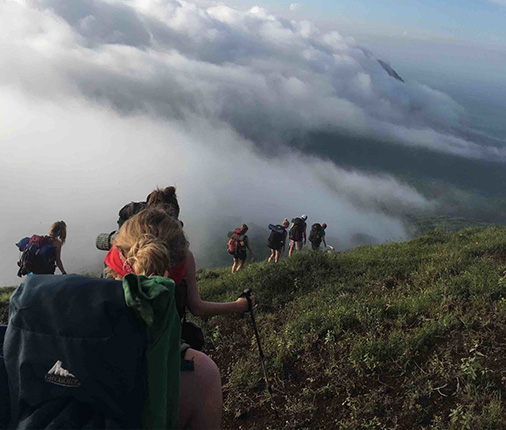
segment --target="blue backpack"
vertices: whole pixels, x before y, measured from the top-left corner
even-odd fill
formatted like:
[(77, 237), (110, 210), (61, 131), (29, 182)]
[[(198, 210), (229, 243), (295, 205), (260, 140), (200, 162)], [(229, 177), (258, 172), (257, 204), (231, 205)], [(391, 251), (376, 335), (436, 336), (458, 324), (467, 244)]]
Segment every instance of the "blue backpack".
[(31, 273), (40, 274), (54, 274), (56, 266), (56, 247), (50, 244), (46, 236), (32, 235), (34, 236), (22, 238), (16, 245), (22, 253), (18, 262), (19, 269), (17, 275), (20, 277)]
[(126, 304), (121, 281), (89, 278), (77, 275), (56, 276), (44, 275), (34, 275), (26, 278), (11, 297), (8, 327), (5, 336), (3, 350), (10, 395), (10, 426), (14, 428), (61, 429), (110, 429), (141, 428), (143, 406), (146, 394), (146, 352), (148, 341), (145, 327), (139, 324)]
[(286, 229), (281, 225), (277, 225), (269, 224), (268, 228), (272, 231), (271, 232), (267, 240), (267, 246), (272, 249), (276, 250), (284, 245), (284, 242), (286, 238)]

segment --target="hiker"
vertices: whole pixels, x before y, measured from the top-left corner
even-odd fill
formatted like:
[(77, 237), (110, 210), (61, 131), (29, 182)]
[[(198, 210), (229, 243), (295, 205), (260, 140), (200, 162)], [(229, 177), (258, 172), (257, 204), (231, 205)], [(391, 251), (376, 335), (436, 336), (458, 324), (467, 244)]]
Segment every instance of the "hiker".
[(286, 241), (287, 235), (287, 229), (289, 225), (288, 219), (284, 219), (283, 223), (280, 225), (275, 225), (269, 224), (269, 228), (271, 232), (267, 242), (268, 247), (271, 249), (271, 254), (267, 261), (270, 262), (274, 259), (274, 262), (277, 263), (281, 254), (284, 254), (285, 250)]
[(325, 239), (325, 230), (327, 227), (327, 223), (318, 224), (320, 223), (316, 223), (311, 226), (309, 237), (308, 240), (310, 241), (312, 246), (312, 250), (319, 250), (322, 240), (325, 248), (327, 246)]
[[(186, 249), (185, 258), (181, 261), (180, 257), (172, 259), (164, 274), (174, 280), (176, 287), (176, 307), (182, 326), (182, 336), (180, 348), (182, 355), (180, 426), (188, 425), (192, 428), (213, 428), (218, 427), (221, 420), (221, 409), (222, 405), (221, 386), (219, 371), (213, 361), (204, 354), (195, 349), (192, 340), (184, 336), (195, 331), (195, 325), (186, 321), (186, 307), (194, 316), (210, 316), (236, 312), (241, 313), (248, 310), (248, 299), (241, 297), (232, 302), (219, 303), (202, 300), (198, 289), (195, 259), (192, 253), (188, 248), (188, 244), (184, 238)], [(151, 235), (164, 237), (169, 229), (164, 225), (175, 221), (181, 231), (180, 223), (173, 216), (169, 216), (171, 212), (166, 205), (159, 206), (155, 205), (139, 213), (126, 222), (119, 232), (114, 245), (106, 257), (106, 271), (109, 276), (118, 277), (136, 268), (125, 264), (129, 259), (124, 257), (123, 247), (133, 247), (131, 236), (137, 235), (140, 231), (139, 227), (133, 228), (130, 224), (135, 221), (134, 226), (139, 224)], [(167, 247), (174, 253), (181, 254), (182, 240), (180, 236), (177, 240), (167, 241)], [(201, 390), (200, 383), (209, 384), (209, 399), (205, 399), (201, 397), (195, 398), (194, 393)], [(198, 366), (204, 366), (201, 372), (194, 373), (194, 369)], [(174, 188), (173, 199), (174, 206), (178, 203)], [(206, 401), (206, 410), (201, 404)], [(255, 305), (255, 299), (252, 295), (251, 300)], [(135, 234), (129, 234), (132, 229)], [(203, 414), (208, 416), (198, 416)], [(184, 330), (188, 328), (193, 330)]]
[[(176, 293), (177, 297), (176, 304), (183, 328), (183, 334), (185, 330), (186, 319), (185, 316), (187, 307), (192, 315), (197, 316), (211, 316), (230, 313), (241, 313), (247, 311), (248, 307), (248, 301), (244, 298), (240, 298), (235, 301), (221, 303), (205, 301), (201, 299), (196, 278), (196, 262), (193, 254), (188, 248), (186, 258), (178, 267), (172, 269), (172, 276), (177, 272), (176, 283)], [(148, 195), (146, 206), (152, 208), (162, 209), (166, 213), (176, 219), (182, 228), (183, 222), (179, 220), (180, 206), (179, 206), (175, 187), (171, 186), (163, 189), (157, 188)], [(189, 342), (195, 349), (193, 342)], [(254, 296), (252, 298), (254, 304)], [(188, 341), (191, 339), (184, 339)]]
[(67, 232), (67, 228), (64, 221), (57, 221), (51, 225), (47, 236), (32, 235), (30, 238), (26, 237), (20, 240), (17, 245), (22, 254), (18, 263), (19, 269), (17, 275), (21, 277), (28, 274), (54, 274), (57, 266), (62, 274), (66, 274), (61, 258), (61, 249), (66, 240)]
[[(150, 206), (159, 206), (166, 210), (171, 215), (177, 219), (179, 215), (180, 210), (175, 192), (177, 191), (172, 185), (163, 189), (157, 188), (148, 195), (145, 202), (131, 202), (122, 207), (122, 208), (119, 212), (119, 217), (117, 221), (119, 230), (124, 222), (147, 207)], [(96, 246), (99, 250), (108, 251), (111, 249), (114, 239), (118, 232), (118, 230), (111, 231), (113, 232), (99, 234), (96, 239)]]
[[(181, 321), (184, 325), (186, 307), (195, 316), (211, 316), (229, 313), (240, 313), (245, 312), (248, 308), (248, 301), (244, 298), (240, 298), (232, 302), (221, 303), (205, 301), (201, 299), (196, 278), (196, 263), (193, 253), (188, 249), (185, 261), (175, 269), (179, 273), (176, 280), (177, 288), (177, 306)], [(146, 206), (163, 210), (177, 220), (182, 228), (183, 224), (178, 218), (180, 211), (175, 187), (171, 186), (163, 189), (157, 188), (148, 195)], [(174, 274), (174, 267), (171, 272)], [(254, 297), (252, 297), (254, 304)]]
[[(113, 276), (118, 280), (131, 273), (150, 276), (154, 275), (172, 278), (176, 284), (188, 275), (194, 275), (194, 270), (188, 262), (188, 243), (177, 220), (161, 208), (147, 208), (124, 222), (115, 239), (114, 245), (106, 258), (108, 276)], [(208, 356), (181, 343), (180, 347), (181, 357), (181, 396), (179, 412), (179, 428), (220, 428), (222, 409), (222, 398), (220, 374), (216, 365)], [(193, 297), (196, 291), (188, 292), (189, 309), (192, 309)], [(240, 308), (247, 310), (247, 300), (246, 304)]]
[(307, 216), (308, 215), (304, 214), (299, 217), (293, 218), (291, 226), (289, 232), (290, 245), (289, 250), (289, 256), (292, 256), (294, 250), (300, 251), (305, 244), (307, 240), (306, 236), (306, 232), (307, 224), (306, 225)]
[(250, 252), (251, 258), (251, 262), (255, 261), (254, 260), (254, 254), (251, 248), (250, 249), (249, 239), (246, 234), (248, 230), (248, 226), (246, 224), (242, 224), (242, 226), (229, 233), (229, 238), (227, 250), (233, 257), (233, 263), (231, 271), (233, 273), (237, 272), (243, 268), (244, 266), (247, 255), (246, 249)]

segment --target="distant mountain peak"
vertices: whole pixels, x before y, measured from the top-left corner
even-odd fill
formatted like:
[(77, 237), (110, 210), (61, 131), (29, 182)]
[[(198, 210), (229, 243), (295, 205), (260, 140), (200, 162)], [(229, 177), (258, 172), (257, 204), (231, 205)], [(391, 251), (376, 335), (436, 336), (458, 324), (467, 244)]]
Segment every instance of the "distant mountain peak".
[(405, 82), (402, 78), (390, 65), (383, 61), (379, 59), (377, 59), (378, 62), (387, 73), (392, 77), (404, 83)]

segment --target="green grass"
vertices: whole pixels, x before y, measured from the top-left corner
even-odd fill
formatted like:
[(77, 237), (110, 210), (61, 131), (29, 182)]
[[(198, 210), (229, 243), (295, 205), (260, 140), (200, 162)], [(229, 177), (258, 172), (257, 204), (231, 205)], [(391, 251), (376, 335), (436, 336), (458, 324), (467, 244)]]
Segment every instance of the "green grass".
[[(501, 352), (506, 334), (506, 228), (472, 228), (456, 233), (434, 231), (410, 242), (358, 247), (348, 253), (334, 254), (302, 252), (275, 265), (264, 262), (250, 265), (241, 273), (232, 276), (225, 270), (205, 270), (198, 272), (201, 294), (208, 300), (232, 300), (246, 287), (253, 288), (258, 304), (257, 317), (276, 400), (288, 428), (364, 428), (391, 429), (418, 428), (451, 429), (506, 428), (505, 406), (506, 356)], [(269, 421), (267, 411), (268, 400), (263, 385), (253, 333), (246, 321), (222, 315), (203, 322), (216, 347), (211, 354), (220, 366), (225, 382), (226, 427), (267, 428)]]
[(199, 321), (204, 327), (207, 339), (215, 348), (208, 351), (221, 369), (224, 394), (224, 427), (248, 429), (290, 428), (327, 429), (506, 429), (506, 281), (506, 229), (494, 227), (488, 229), (472, 228), (458, 232), (432, 231), (421, 237), (408, 242), (358, 247), (347, 253), (300, 252), (290, 259), (284, 258), (276, 265), (265, 261), (247, 265), (242, 272), (232, 275), (228, 269), (198, 271), (199, 286), (204, 299), (217, 301), (234, 300), (246, 288), (252, 288), (258, 304), (256, 314), (275, 402), (282, 418), (276, 421), (270, 409), (253, 333), (247, 317), (219, 316)]

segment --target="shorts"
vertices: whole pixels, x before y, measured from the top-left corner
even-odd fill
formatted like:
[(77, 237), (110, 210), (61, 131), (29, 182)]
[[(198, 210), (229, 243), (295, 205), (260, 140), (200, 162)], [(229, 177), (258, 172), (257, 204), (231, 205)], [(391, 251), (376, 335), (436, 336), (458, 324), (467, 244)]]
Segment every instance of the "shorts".
[(303, 247), (303, 242), (302, 240), (298, 241), (296, 241), (292, 239), (290, 239), (290, 246), (292, 246), (294, 245), (296, 250), (301, 250)]
[(191, 346), (183, 341), (184, 340), (180, 340), (180, 345), (181, 363), (180, 370), (183, 371), (194, 371), (194, 364), (193, 360), (187, 360), (184, 358), (187, 350), (191, 348)]
[(233, 256), (233, 258), (241, 261), (245, 261), (247, 257), (247, 255), (246, 250), (238, 250)]
[(280, 245), (273, 246), (269, 246), (269, 248), (273, 250), (278, 252), (282, 250), (283, 246), (283, 244), (278, 244)]

